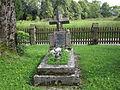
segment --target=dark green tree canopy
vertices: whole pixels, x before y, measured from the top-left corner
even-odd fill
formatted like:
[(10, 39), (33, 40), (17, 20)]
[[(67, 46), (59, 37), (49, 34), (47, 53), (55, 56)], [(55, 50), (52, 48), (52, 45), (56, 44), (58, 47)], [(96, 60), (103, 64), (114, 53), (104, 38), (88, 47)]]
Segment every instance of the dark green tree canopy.
[(102, 11), (101, 12), (102, 16), (105, 17), (110, 17), (111, 15), (111, 10), (109, 9), (111, 9), (108, 3), (106, 2), (104, 3), (103, 4), (101, 8)]
[(102, 17), (101, 13), (101, 9), (100, 4), (101, 2), (95, 0), (94, 2), (93, 0), (91, 4), (90, 2), (90, 10), (89, 17), (92, 18), (98, 18)]
[(101, 5), (101, 2), (99, 1), (93, 0), (92, 3), (87, 1), (88, 0), (80, 0), (77, 2), (76, 2), (73, 0), (15, 0), (16, 12), (17, 21), (18, 20), (35, 20), (39, 18), (40, 19), (47, 19), (56, 17), (56, 13), (58, 8), (62, 10), (63, 16), (64, 17), (70, 17), (70, 19), (80, 19), (93, 18), (108, 17), (112, 15), (115, 16), (119, 16), (120, 14), (120, 6), (116, 6), (110, 7), (108, 3), (106, 3), (106, 2)]

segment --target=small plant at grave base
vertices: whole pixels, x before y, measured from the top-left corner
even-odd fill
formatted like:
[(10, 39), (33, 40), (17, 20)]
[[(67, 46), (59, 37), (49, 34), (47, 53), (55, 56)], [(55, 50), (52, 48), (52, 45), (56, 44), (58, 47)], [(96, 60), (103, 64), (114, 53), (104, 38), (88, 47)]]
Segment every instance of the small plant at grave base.
[(25, 50), (24, 52), (26, 45), (22, 43), (27, 43), (29, 40), (29, 34), (24, 32), (25, 31), (18, 31), (17, 34), (17, 44), (18, 44), (16, 48), (17, 50), (18, 55), (22, 56), (23, 55), (24, 55)]
[(64, 49), (57, 47), (59, 48), (54, 48), (54, 49), (50, 51), (50, 55), (48, 56), (48, 60), (47, 64), (52, 65), (64, 65), (68, 64), (69, 55), (69, 51), (68, 50), (64, 50)]

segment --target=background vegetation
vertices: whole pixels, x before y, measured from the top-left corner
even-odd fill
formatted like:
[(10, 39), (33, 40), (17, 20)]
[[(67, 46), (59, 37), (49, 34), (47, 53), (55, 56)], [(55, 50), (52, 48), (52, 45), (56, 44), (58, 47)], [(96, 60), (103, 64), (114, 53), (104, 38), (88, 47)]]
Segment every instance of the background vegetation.
[(104, 17), (117, 16), (119, 19), (120, 15), (120, 6), (108, 6), (110, 5), (106, 2), (103, 3), (103, 4), (99, 1), (93, 0), (91, 3), (86, 0), (80, 0), (77, 2), (76, 2), (72, 0), (15, 0), (16, 12), (16, 16), (17, 20), (33, 20), (37, 21), (42, 20), (49, 20), (49, 18), (55, 18), (57, 9), (58, 8), (63, 11), (62, 12), (64, 17), (70, 17), (71, 20), (76, 20), (90, 18), (100, 18)]
[[(62, 25), (66, 28), (70, 28), (85, 27), (91, 27), (93, 23), (99, 23), (99, 26), (102, 27), (120, 27), (120, 21), (115, 21), (117, 20), (116, 18), (117, 17), (111, 17), (109, 18), (99, 18), (93, 19), (79, 20), (70, 21), (70, 23), (68, 24)], [(56, 28), (56, 25), (49, 25), (49, 22), (47, 21), (35, 22), (37, 21), (17, 21), (17, 28), (21, 29), (25, 28), (29, 28), (30, 26), (30, 24), (34, 24), (38, 27), (36, 28)], [(116, 19), (116, 20), (113, 20), (115, 19)]]

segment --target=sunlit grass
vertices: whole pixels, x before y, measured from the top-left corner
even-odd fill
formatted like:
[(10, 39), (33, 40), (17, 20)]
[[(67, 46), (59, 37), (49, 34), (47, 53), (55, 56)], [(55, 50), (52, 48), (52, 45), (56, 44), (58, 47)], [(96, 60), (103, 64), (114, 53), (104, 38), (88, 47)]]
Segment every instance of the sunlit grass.
[[(102, 18), (100, 19), (92, 19), (82, 20), (70, 21), (70, 23), (68, 24), (62, 25), (66, 28), (70, 28), (85, 27), (91, 27), (93, 23), (99, 23), (99, 26), (102, 27), (120, 27), (120, 21), (113, 21), (113, 18)], [(41, 21), (37, 22), (33, 21), (17, 21), (17, 28), (29, 28), (30, 24), (34, 24), (39, 28), (56, 28), (56, 25), (49, 25), (49, 21), (45, 21), (47, 22), (43, 21), (45, 22)]]
[[(82, 71), (80, 74), (82, 75), (81, 80), (82, 84), (83, 82), (82, 90), (119, 90), (120, 88), (120, 46), (102, 46), (98, 45), (94, 46), (80, 46), (74, 45), (76, 46), (73, 46), (75, 53), (80, 56), (80, 59), (78, 60), (78, 64)], [(21, 57), (20, 57), (15, 53), (6, 51), (5, 53), (4, 51), (4, 55), (0, 55), (0, 90), (46, 90), (46, 88), (44, 87), (32, 87), (33, 77), (37, 70), (37, 67), (39, 64), (41, 62), (48, 51), (49, 47), (48, 45), (34, 45), (32, 46), (28, 46), (25, 51), (25, 55)]]
[(83, 86), (83, 90), (119, 90), (120, 88), (120, 46), (102, 46), (96, 45), (98, 46), (74, 46), (75, 53), (79, 55), (80, 55), (79, 66), (81, 67), (82, 71), (82, 77), (83, 83), (86, 83)]
[(46, 46), (40, 45), (42, 46), (33, 45), (35, 46), (30, 46), (26, 48), (25, 53), (26, 54), (22, 57), (20, 57), (14, 53), (13, 55), (13, 53), (9, 53), (2, 55), (0, 55), (0, 90), (33, 90), (31, 89), (38, 90), (45, 90), (41, 87), (42, 88), (35, 88), (32, 86), (33, 78), (34, 75), (37, 69), (38, 64), (39, 64), (46, 54), (48, 49), (48, 48), (47, 44)]

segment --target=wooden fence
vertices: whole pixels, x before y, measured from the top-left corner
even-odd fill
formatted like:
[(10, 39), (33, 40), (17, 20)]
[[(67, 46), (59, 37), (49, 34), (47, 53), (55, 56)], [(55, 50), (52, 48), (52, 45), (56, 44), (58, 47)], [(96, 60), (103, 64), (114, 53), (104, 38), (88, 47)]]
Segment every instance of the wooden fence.
[[(84, 44), (82, 45), (86, 44), (88, 45), (99, 44), (120, 44), (120, 27), (114, 27), (116, 28), (110, 27), (100, 27), (98, 28), (86, 27), (84, 28), (64, 28), (64, 30), (68, 30), (66, 29), (70, 30), (71, 36), (71, 43), (74, 44)], [(24, 43), (26, 42), (22, 42), (20, 43), (31, 44), (49, 44), (49, 34), (54, 32), (55, 31), (57, 30), (54, 28), (40, 28), (30, 27), (30, 29), (19, 29), (30, 34), (31, 38), (30, 37), (30, 42)]]

